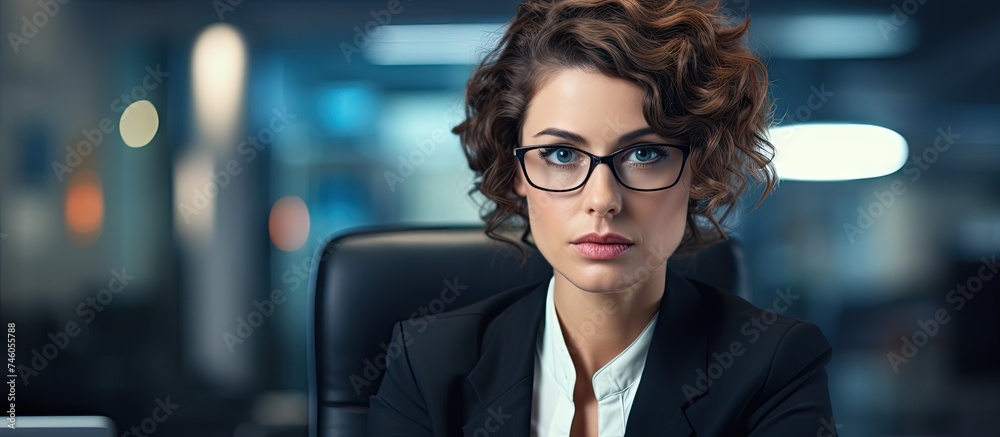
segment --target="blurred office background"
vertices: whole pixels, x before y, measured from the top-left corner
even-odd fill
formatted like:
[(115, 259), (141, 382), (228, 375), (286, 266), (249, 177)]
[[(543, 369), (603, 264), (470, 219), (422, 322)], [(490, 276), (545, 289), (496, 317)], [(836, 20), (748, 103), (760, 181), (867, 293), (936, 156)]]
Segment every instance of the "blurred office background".
[[(478, 205), (466, 195), (473, 179), (450, 128), (461, 120), (463, 88), (475, 61), (514, 13), (518, 1), (368, 0), (334, 1), (4, 0), (0, 5), (0, 24), (5, 40), (0, 59), (0, 321), (15, 324), (19, 377), (17, 414), (94, 414), (111, 416), (122, 431), (139, 424), (162, 402), (178, 405), (156, 435), (304, 435), (306, 427), (306, 320), (308, 272), (313, 252), (324, 237), (351, 227), (387, 223), (478, 223)], [(753, 16), (752, 43), (767, 60), (781, 123), (826, 122), (869, 123), (893, 129), (908, 141), (911, 161), (891, 175), (852, 181), (784, 181), (770, 199), (740, 222), (758, 305), (770, 309), (779, 290), (799, 296), (786, 314), (818, 323), (835, 348), (829, 371), (838, 430), (844, 436), (994, 436), (1000, 403), (1000, 276), (986, 278), (1000, 245), (1000, 34), (995, 27), (1000, 7), (988, 0), (804, 1), (744, 0), (728, 2), (733, 17)], [(957, 285), (982, 291), (958, 293)]]

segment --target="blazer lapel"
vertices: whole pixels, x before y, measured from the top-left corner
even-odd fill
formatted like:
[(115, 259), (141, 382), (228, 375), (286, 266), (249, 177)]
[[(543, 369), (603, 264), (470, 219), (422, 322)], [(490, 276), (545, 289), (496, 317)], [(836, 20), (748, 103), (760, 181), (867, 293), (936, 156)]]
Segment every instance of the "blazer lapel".
[[(666, 287), (642, 376), (629, 415), (625, 436), (663, 435), (690, 436), (694, 432), (686, 415), (687, 408), (706, 395), (709, 390), (699, 390), (694, 383), (698, 370), (707, 367), (707, 339), (702, 320), (700, 294), (694, 285), (671, 268), (669, 264), (666, 270)], [(529, 436), (534, 376), (535, 343), (543, 320), (545, 292), (550, 281), (546, 280), (496, 318), (485, 331), (480, 359), (466, 378), (467, 399), (475, 400), (477, 404), (467, 407), (463, 432), (469, 437), (481, 429), (490, 436)]]
[(701, 300), (698, 290), (692, 283), (674, 271), (668, 263), (665, 293), (661, 303), (658, 319), (649, 348), (643, 373), (630, 411), (625, 436), (665, 435), (674, 436), (691, 436), (693, 430), (686, 416), (686, 409), (707, 394), (708, 390), (699, 390), (694, 383), (699, 368), (704, 369), (707, 365), (707, 342), (705, 329), (702, 325)]
[(544, 280), (523, 298), (517, 301), (490, 323), (483, 336), (482, 352), (478, 361), (466, 378), (466, 398), (477, 402), (466, 407), (465, 417), (469, 418), (462, 427), (464, 435), (483, 435), (480, 429), (490, 436), (524, 436), (530, 434), (530, 425), (536, 339), (543, 319), (545, 298), (549, 280)]

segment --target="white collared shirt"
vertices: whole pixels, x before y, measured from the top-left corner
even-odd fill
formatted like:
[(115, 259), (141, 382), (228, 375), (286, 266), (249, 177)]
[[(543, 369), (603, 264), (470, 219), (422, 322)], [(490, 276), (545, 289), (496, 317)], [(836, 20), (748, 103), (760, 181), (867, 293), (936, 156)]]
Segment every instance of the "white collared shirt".
[[(575, 368), (567, 348), (554, 305), (554, 288), (555, 280), (554, 275), (548, 285), (544, 322), (537, 338), (531, 423), (531, 436), (541, 436), (568, 437), (575, 412), (573, 397), (576, 378)], [(599, 437), (624, 436), (628, 417), (639, 383), (658, 314), (657, 313), (630, 346), (596, 372), (593, 376), (592, 383), (598, 404), (598, 433)], [(593, 329), (600, 329), (598, 321), (594, 321)]]

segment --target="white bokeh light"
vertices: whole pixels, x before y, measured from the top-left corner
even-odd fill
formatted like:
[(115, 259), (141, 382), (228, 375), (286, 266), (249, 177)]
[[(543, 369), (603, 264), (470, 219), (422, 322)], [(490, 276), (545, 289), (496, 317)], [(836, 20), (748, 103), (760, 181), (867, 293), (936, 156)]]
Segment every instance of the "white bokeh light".
[(901, 135), (887, 128), (872, 125), (827, 123), (814, 123), (774, 127), (769, 130), (768, 136), (775, 149), (774, 164), (779, 178), (787, 180), (816, 181), (829, 181), (863, 179), (883, 176), (895, 172), (905, 164), (908, 151), (907, 143)]
[(159, 124), (158, 114), (152, 103), (147, 100), (140, 100), (129, 105), (121, 115), (119, 128), (121, 136), (126, 145), (133, 148), (139, 148), (148, 144), (157, 132)]
[(196, 124), (199, 133), (211, 143), (223, 146), (229, 143), (236, 130), (242, 107), (247, 58), (246, 48), (242, 36), (231, 26), (224, 24), (214, 24), (204, 30), (195, 43), (192, 58), (192, 85)]

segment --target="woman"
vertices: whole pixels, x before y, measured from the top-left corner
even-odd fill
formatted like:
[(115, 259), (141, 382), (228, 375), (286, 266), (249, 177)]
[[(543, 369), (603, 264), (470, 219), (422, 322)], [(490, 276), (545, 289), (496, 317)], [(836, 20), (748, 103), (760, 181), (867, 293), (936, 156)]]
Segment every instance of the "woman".
[(517, 245), (498, 231), (509, 219), (525, 219), (523, 241), (534, 244), (555, 270), (552, 279), (504, 291), (482, 302), (441, 315), (419, 335), (398, 323), (392, 336), (408, 335), (405, 351), (390, 362), (377, 396), (371, 398), (368, 435), (655, 436), (723, 435), (788, 436), (835, 435), (825, 370), (832, 351), (818, 327), (759, 309), (727, 292), (683, 277), (668, 267), (668, 258), (726, 238), (721, 223), (752, 179), (764, 184), (761, 202), (777, 185), (771, 160), (773, 149), (764, 136), (770, 119), (766, 68), (740, 44), (750, 20), (731, 27), (717, 3), (657, 0), (566, 0), (524, 2), (498, 44), (472, 74), (467, 91), (467, 119), (455, 128), (477, 180), (474, 192), (482, 192), (497, 206), (484, 216), (489, 237)]

